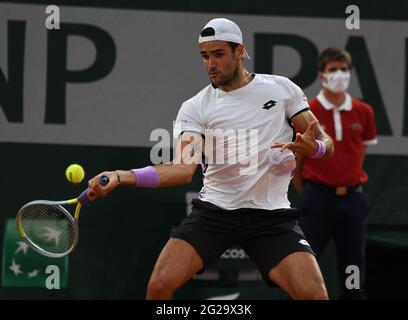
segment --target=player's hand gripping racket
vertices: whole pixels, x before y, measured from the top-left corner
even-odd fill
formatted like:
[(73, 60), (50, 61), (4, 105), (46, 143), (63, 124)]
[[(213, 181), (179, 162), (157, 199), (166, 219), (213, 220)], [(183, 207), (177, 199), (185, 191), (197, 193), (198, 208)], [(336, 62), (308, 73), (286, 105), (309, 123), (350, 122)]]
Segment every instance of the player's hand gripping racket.
[[(27, 203), (18, 212), (16, 219), (18, 233), (25, 242), (33, 249), (44, 256), (56, 258), (64, 257), (72, 252), (78, 243), (79, 233), (78, 223), (79, 215), (82, 206), (89, 202), (87, 195), (88, 189), (82, 192), (78, 198), (64, 201), (58, 201), (38, 200)], [(76, 204), (74, 218), (63, 206), (70, 205)], [(101, 176), (99, 182), (102, 186), (106, 186), (109, 182), (109, 178), (105, 176)]]

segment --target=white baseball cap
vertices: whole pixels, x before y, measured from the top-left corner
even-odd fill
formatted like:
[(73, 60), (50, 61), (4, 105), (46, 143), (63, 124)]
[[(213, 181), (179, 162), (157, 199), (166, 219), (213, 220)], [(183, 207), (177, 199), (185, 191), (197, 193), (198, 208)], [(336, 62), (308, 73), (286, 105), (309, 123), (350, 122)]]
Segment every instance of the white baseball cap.
[[(216, 18), (211, 20), (205, 25), (200, 34), (198, 42), (201, 43), (205, 42), (218, 40), (231, 42), (236, 43), (243, 44), (243, 38), (242, 33), (240, 29), (237, 24), (230, 20), (225, 18)], [(244, 47), (244, 57), (250, 59), (250, 57)]]

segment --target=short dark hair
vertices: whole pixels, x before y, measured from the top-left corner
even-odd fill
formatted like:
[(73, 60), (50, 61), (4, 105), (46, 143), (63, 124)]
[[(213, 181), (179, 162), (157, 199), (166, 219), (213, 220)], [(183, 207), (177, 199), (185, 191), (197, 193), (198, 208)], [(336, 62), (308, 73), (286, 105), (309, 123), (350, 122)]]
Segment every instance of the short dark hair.
[(318, 61), (318, 70), (322, 72), (323, 72), (329, 62), (336, 61), (348, 62), (347, 63), (349, 68), (351, 69), (352, 65), (352, 59), (350, 53), (344, 49), (338, 48), (328, 48), (324, 50), (323, 50), (320, 55)]
[(239, 43), (236, 43), (228, 41), (227, 43), (228, 43), (231, 48), (231, 49), (234, 54), (236, 49), (239, 45)]

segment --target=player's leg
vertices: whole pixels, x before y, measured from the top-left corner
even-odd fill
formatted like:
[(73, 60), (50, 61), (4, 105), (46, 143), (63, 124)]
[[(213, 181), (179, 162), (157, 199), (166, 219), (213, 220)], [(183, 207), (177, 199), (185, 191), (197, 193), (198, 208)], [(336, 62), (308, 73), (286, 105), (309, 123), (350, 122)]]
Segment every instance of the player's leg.
[(236, 241), (238, 232), (234, 226), (234, 220), (238, 217), (231, 213), (226, 213), (220, 214), (216, 206), (211, 206), (196, 199), (193, 199), (193, 208), (191, 214), (183, 220), (181, 224), (171, 232), (171, 238), (166, 245), (160, 255), (157, 262), (148, 285), (147, 295), (147, 299), (171, 299), (174, 292), (185, 283), (196, 273), (207, 266), (218, 257)]
[(161, 252), (153, 270), (147, 289), (146, 299), (153, 299), (158, 300), (171, 299), (175, 291), (184, 284), (198, 271), (203, 268), (203, 261), (193, 246), (184, 240), (175, 238), (170, 238)]
[(308, 252), (293, 252), (282, 260), (274, 267), (270, 271), (268, 275), (271, 280), (277, 284), (294, 299), (321, 300), (329, 299), (323, 278), (314, 255)]
[(251, 236), (240, 244), (248, 255), (256, 264), (260, 270), (263, 277), (269, 285), (279, 285), (292, 299), (327, 299), (327, 292), (324, 281), (312, 249), (306, 240), (302, 231), (293, 215), (294, 209), (283, 209), (276, 213), (271, 213), (267, 216), (258, 216), (254, 213), (252, 220), (255, 227), (251, 232)]

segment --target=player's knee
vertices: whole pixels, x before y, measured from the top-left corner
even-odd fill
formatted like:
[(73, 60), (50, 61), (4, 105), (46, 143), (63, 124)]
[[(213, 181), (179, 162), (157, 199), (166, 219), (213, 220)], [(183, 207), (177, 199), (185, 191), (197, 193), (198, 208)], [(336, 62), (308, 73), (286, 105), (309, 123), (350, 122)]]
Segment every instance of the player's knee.
[(329, 299), (327, 291), (325, 287), (323, 286), (315, 291), (313, 295), (313, 300), (327, 300)]
[(325, 285), (323, 281), (313, 282), (314, 281), (310, 281), (306, 284), (308, 285), (304, 284), (299, 286), (294, 290), (292, 292), (293, 296), (291, 297), (297, 300), (328, 300), (328, 294)]
[(324, 283), (323, 283), (312, 287), (305, 291), (303, 296), (302, 299), (309, 300), (327, 300), (329, 299), (327, 291), (325, 286)]
[(147, 288), (148, 294), (152, 296), (156, 296), (171, 295), (176, 289), (174, 285), (172, 285), (171, 281), (161, 276), (153, 276), (149, 281)]
[(163, 293), (168, 291), (168, 287), (165, 282), (164, 282), (160, 279), (153, 278), (155, 279), (151, 279), (148, 284), (147, 289), (150, 294), (158, 294)]

